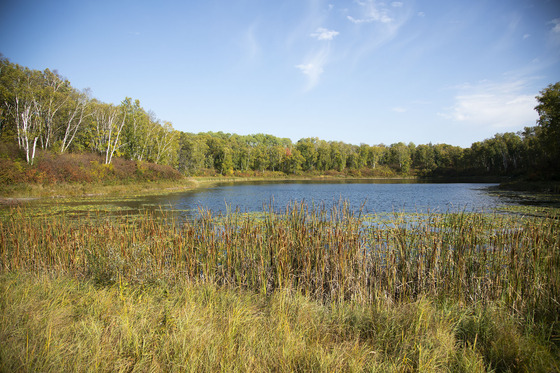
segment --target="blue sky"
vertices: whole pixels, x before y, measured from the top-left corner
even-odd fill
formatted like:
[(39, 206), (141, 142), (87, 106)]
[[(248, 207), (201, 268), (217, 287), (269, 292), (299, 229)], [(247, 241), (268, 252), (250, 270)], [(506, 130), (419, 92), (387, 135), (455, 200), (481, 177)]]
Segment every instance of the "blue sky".
[(266, 133), (295, 140), (311, 137), (357, 144), (389, 144), (401, 141), (419, 144), (446, 143), (465, 147), (501, 132), (515, 132), (536, 124), (535, 97), (545, 87), (560, 80), (560, 3), (556, 0), (387, 1), (359, 0), (204, 0), (170, 1), (114, 0), (4, 1), (0, 1), (0, 52), (12, 62), (35, 69), (56, 69), (78, 89), (90, 88), (94, 97), (105, 102), (118, 103), (127, 96), (139, 100), (144, 108), (153, 111), (160, 120), (170, 121), (176, 129), (189, 132), (219, 131), (242, 134)]

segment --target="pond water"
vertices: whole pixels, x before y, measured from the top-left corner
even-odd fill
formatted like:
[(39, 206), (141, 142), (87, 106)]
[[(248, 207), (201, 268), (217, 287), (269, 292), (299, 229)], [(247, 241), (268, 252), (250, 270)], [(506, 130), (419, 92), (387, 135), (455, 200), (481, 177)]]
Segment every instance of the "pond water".
[(304, 202), (310, 205), (323, 205), (328, 208), (343, 201), (348, 203), (353, 210), (362, 209), (362, 213), (423, 212), (489, 211), (510, 202), (488, 191), (497, 184), (459, 183), (448, 184), (434, 183), (362, 181), (353, 180), (340, 182), (324, 182), (312, 181), (225, 183), (209, 188), (147, 198), (144, 203), (176, 211), (186, 216), (196, 215), (201, 208), (218, 213), (237, 210), (241, 212), (260, 212), (271, 207), (276, 211), (283, 211), (288, 204), (295, 202)]
[(328, 208), (345, 201), (352, 210), (368, 214), (390, 214), (395, 212), (418, 213), (438, 213), (464, 211), (469, 212), (488, 212), (509, 205), (516, 205), (523, 202), (506, 194), (496, 192), (497, 184), (477, 183), (421, 183), (413, 181), (393, 180), (350, 180), (334, 181), (273, 181), (222, 183), (210, 187), (175, 193), (150, 196), (92, 197), (67, 200), (57, 199), (41, 199), (27, 204), (33, 215), (49, 215), (63, 213), (78, 216), (90, 215), (94, 211), (99, 217), (121, 215), (133, 216), (145, 210), (170, 211), (181, 219), (196, 217), (201, 209), (210, 210), (215, 214), (224, 214), (229, 211), (250, 212), (268, 211), (271, 206), (277, 212), (285, 211), (286, 206), (292, 203), (305, 202), (309, 207), (313, 205)]

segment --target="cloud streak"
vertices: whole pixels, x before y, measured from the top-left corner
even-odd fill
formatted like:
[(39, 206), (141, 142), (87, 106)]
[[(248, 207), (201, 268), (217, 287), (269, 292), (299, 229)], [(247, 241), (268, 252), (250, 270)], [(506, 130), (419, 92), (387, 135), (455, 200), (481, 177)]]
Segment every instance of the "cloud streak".
[[(389, 23), (393, 22), (394, 20), (390, 15), (390, 11), (384, 3), (378, 4), (373, 0), (367, 0), (365, 1), (357, 1), (357, 3), (360, 7), (360, 14), (359, 18), (354, 17), (350, 15), (346, 16), (348, 20), (355, 24), (370, 23), (374, 22)], [(392, 2), (394, 8), (402, 7), (403, 4), (399, 2)]]
[(474, 85), (467, 84), (457, 88), (453, 106), (437, 114), (452, 121), (460, 123), (470, 127), (488, 127), (499, 131), (518, 130), (526, 126), (534, 125), (537, 115), (534, 110), (536, 104), (535, 95), (526, 93), (527, 89), (523, 80), (501, 83), (482, 82)]
[(391, 3), (379, 2), (375, 0), (359, 0), (354, 2), (355, 5), (350, 8), (345, 10), (345, 17), (349, 21), (349, 25), (359, 38), (349, 46), (348, 53), (352, 55), (355, 63), (368, 56), (378, 48), (388, 43), (396, 37), (397, 37), (403, 25), (407, 23), (415, 13), (413, 7), (405, 2), (395, 1)]
[(304, 91), (308, 91), (314, 88), (318, 83), (320, 78), (324, 71), (324, 67), (327, 62), (329, 54), (329, 50), (328, 46), (316, 51), (312, 53), (305, 59), (303, 63), (295, 66), (298, 69), (307, 77), (307, 84)]
[(325, 28), (321, 27), (320, 27), (313, 33), (309, 35), (318, 40), (331, 40), (340, 33), (338, 32), (333, 30), (329, 30)]

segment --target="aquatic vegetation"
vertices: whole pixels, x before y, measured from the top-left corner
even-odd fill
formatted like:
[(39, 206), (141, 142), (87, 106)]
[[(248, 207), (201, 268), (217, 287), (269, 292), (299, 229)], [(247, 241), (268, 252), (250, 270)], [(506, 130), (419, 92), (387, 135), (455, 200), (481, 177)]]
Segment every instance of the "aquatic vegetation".
[(30, 215), (25, 208), (10, 208), (0, 223), (0, 283), (1, 297), (0, 337), (15, 346), (0, 353), (0, 362), (5, 369), (74, 370), (72, 361), (95, 361), (100, 370), (131, 369), (212, 371), (222, 369), (295, 371), (299, 370), (457, 370), (461, 371), (502, 370), (558, 371), (558, 336), (560, 332), (560, 220), (547, 217), (473, 213), (364, 215), (343, 203), (329, 208), (293, 202), (280, 212), (270, 208), (258, 213), (234, 212), (218, 216), (202, 209), (194, 220), (178, 221), (172, 213), (145, 210), (142, 214), (108, 216), (95, 211), (77, 218), (73, 213)]
[(139, 283), (160, 280), (175, 281), (180, 279), (240, 287), (267, 294), (276, 289), (291, 288), (321, 301), (334, 302), (352, 299), (366, 304), (380, 295), (395, 300), (412, 300), (427, 294), (438, 297), (451, 297), (470, 303), (500, 299), (522, 313), (560, 314), (560, 239), (558, 234), (560, 222), (556, 219), (533, 217), (520, 218), (512, 215), (467, 213), (441, 214), (395, 214), (372, 223), (372, 218), (353, 211), (344, 203), (329, 209), (320, 206), (310, 207), (304, 203), (288, 205), (282, 213), (270, 210), (257, 214), (231, 213), (214, 217), (211, 212), (201, 210), (198, 218), (178, 223), (170, 213), (146, 211), (132, 220), (121, 214), (113, 218), (97, 219), (95, 212), (78, 220), (67, 214), (28, 217), (23, 209), (12, 209), (0, 226), (0, 263), (2, 271), (29, 270), (61, 271), (101, 282), (113, 282), (120, 278)]

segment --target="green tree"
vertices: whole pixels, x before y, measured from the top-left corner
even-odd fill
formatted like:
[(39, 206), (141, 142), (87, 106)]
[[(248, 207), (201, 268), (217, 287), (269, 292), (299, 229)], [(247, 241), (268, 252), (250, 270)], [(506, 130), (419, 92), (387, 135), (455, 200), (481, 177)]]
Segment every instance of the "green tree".
[(540, 92), (540, 96), (535, 97), (539, 103), (535, 108), (539, 115), (539, 118), (537, 122), (541, 129), (539, 133), (539, 138), (546, 155), (549, 165), (556, 169), (560, 169), (560, 81), (554, 84), (551, 84), (545, 89)]
[(384, 155), (386, 149), (384, 145), (375, 145), (377, 146), (373, 146), (368, 149), (367, 164), (370, 168), (375, 169), (376, 167), (382, 159)]
[(126, 114), (126, 123), (123, 129), (124, 146), (123, 147), (123, 155), (129, 159), (141, 161), (148, 158), (148, 154), (153, 153), (151, 148), (154, 138), (155, 133), (159, 125), (155, 119), (155, 115), (148, 114), (141, 106), (139, 100), (133, 100), (127, 96), (121, 103), (123, 109)]
[(153, 137), (152, 147), (153, 149), (153, 157), (152, 161), (157, 164), (175, 165), (178, 146), (178, 138), (179, 136), (178, 131), (173, 130), (172, 122), (164, 121), (163, 125), (157, 126)]
[(343, 148), (344, 144), (341, 142), (330, 142), (330, 156), (332, 164), (332, 169), (342, 172), (346, 166), (346, 154)]
[(269, 167), (272, 171), (276, 171), (281, 169), (282, 165), (286, 152), (286, 148), (283, 146), (279, 144), (271, 146), (268, 148), (269, 160)]
[(95, 122), (94, 147), (98, 152), (105, 155), (105, 164), (110, 164), (114, 155), (118, 151), (122, 144), (120, 135), (125, 124), (126, 114), (124, 111), (122, 106), (116, 106), (109, 104), (95, 102), (93, 108), (93, 114)]
[(323, 140), (319, 140), (317, 143), (317, 170), (322, 171), (326, 171), (332, 169), (332, 164), (330, 148), (329, 144)]
[(317, 156), (316, 144), (318, 140), (317, 138), (304, 138), (297, 141), (296, 148), (304, 159), (302, 166), (303, 171), (308, 171), (312, 170), (316, 168)]
[(435, 170), (436, 166), (434, 150), (432, 143), (427, 145), (421, 145), (417, 146), (413, 160), (413, 166), (424, 174), (428, 174)]
[(398, 142), (400, 143), (395, 143), (390, 145), (389, 152), (389, 163), (394, 165), (398, 165), (398, 167), (401, 173), (406, 174), (409, 172), (411, 164), (410, 150), (409, 147), (402, 142)]
[(252, 149), (252, 170), (258, 170), (262, 172), (268, 168), (269, 164), (269, 156), (267, 147), (263, 143), (259, 143), (256, 147)]
[[(2, 86), (3, 108), (3, 121), (9, 120), (19, 148), (25, 153), (26, 161), (31, 164), (34, 162), (36, 147), (43, 130), (40, 112), (35, 98), (34, 91), (38, 85), (39, 77), (38, 72), (9, 63), (7, 60), (3, 60), (0, 73), (0, 82)], [(7, 125), (3, 123), (3, 130)]]
[(233, 161), (232, 152), (229, 146), (228, 141), (228, 136), (220, 132), (215, 134), (209, 133), (209, 137), (207, 143), (209, 156), (213, 163), (212, 166), (214, 169), (224, 175), (231, 173), (233, 170)]
[(70, 147), (82, 129), (86, 118), (92, 115), (91, 111), (89, 110), (90, 96), (89, 90), (79, 91), (72, 89), (69, 94), (69, 99), (61, 112), (60, 129), (57, 142), (61, 153), (65, 153)]
[(305, 158), (301, 154), (296, 148), (286, 148), (286, 155), (283, 160), (282, 171), (288, 174), (295, 174), (301, 172), (303, 162), (305, 162)]
[(45, 149), (49, 149), (57, 136), (58, 126), (58, 116), (63, 108), (71, 97), (72, 89), (69, 82), (60, 76), (57, 71), (51, 71), (47, 69), (41, 72), (35, 71), (36, 78), (35, 85), (31, 90), (32, 97), (37, 115), (40, 119), (41, 126), (40, 137), (41, 148)]

